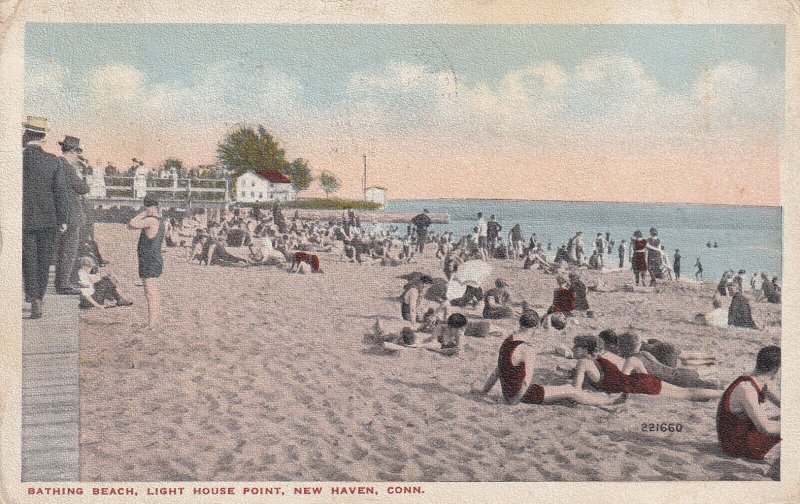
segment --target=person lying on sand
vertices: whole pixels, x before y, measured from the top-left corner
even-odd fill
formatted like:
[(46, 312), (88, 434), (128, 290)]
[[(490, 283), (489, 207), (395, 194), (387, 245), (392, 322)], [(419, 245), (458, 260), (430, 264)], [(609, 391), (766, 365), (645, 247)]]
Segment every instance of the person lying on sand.
[(227, 232), (222, 230), (217, 237), (211, 238), (208, 243), (208, 249), (203, 251), (203, 255), (207, 266), (217, 265), (222, 266), (243, 266), (247, 265), (247, 260), (233, 255), (228, 252), (226, 246), (227, 236)]
[[(406, 347), (413, 347), (417, 340), (415, 332), (409, 327), (403, 327), (399, 334), (395, 333), (388, 333), (384, 331), (378, 318), (372, 328), (372, 331), (366, 334), (364, 339), (365, 343), (373, 344), (377, 346), (381, 346), (388, 349), (392, 349), (391, 345), (399, 345)], [(386, 346), (386, 343), (391, 344)]]
[(569, 385), (542, 385), (533, 383), (536, 353), (530, 342), (535, 336), (535, 330), (539, 322), (538, 317), (526, 314), (519, 319), (519, 331), (508, 336), (500, 346), (497, 365), (480, 391), (480, 395), (487, 395), (499, 380), (503, 397), (508, 404), (515, 405), (519, 403), (532, 404), (550, 404), (568, 400), (587, 405), (602, 406), (622, 403), (626, 396), (615, 397), (604, 394), (591, 393)]
[(723, 450), (731, 456), (757, 460), (761, 460), (781, 441), (780, 432), (780, 421), (770, 420), (761, 404), (767, 399), (780, 408), (780, 399), (774, 382), (781, 367), (781, 348), (776, 346), (766, 346), (757, 353), (755, 368), (751, 374), (740, 376), (729, 385), (722, 396), (718, 406), (716, 420), (718, 439)]
[(695, 317), (696, 322), (713, 327), (722, 328), (728, 328), (728, 309), (722, 306), (722, 302), (718, 294), (715, 294), (712, 300), (712, 305), (713, 309), (709, 312), (705, 314), (697, 314)]
[[(653, 375), (664, 381), (683, 388), (720, 389), (718, 383), (702, 379), (696, 370), (677, 367), (679, 359), (684, 364), (702, 365), (716, 363), (716, 358), (704, 356), (697, 352), (683, 352), (674, 345), (654, 339), (650, 339), (644, 343), (636, 356), (640, 358), (648, 373)], [(599, 333), (598, 337), (608, 351), (618, 354), (618, 337), (615, 331), (610, 328)]]
[(618, 355), (606, 349), (602, 341), (592, 336), (575, 337), (573, 355), (580, 360), (575, 372), (574, 387), (581, 388), (586, 380), (600, 391), (615, 393), (623, 392), (635, 394), (654, 395), (700, 401), (713, 399), (720, 396), (720, 391), (714, 390), (677, 387), (668, 383), (664, 383), (657, 377), (648, 373), (640, 358), (635, 356), (640, 351), (641, 342), (637, 334), (625, 333), (618, 337)]
[(372, 331), (366, 335), (365, 341), (382, 346), (386, 350), (394, 351), (403, 348), (418, 348), (449, 356), (457, 355), (461, 349), (461, 344), (467, 325), (467, 319), (461, 314), (456, 313), (449, 316), (445, 324), (440, 324), (435, 327), (432, 334), (420, 343), (415, 332), (409, 327), (404, 327), (398, 335), (384, 332), (377, 319)]
[(523, 263), (523, 269), (532, 269), (536, 268), (550, 274), (555, 274), (562, 267), (558, 261), (550, 262), (547, 259), (543, 254), (539, 253), (534, 250), (530, 250), (525, 257)]

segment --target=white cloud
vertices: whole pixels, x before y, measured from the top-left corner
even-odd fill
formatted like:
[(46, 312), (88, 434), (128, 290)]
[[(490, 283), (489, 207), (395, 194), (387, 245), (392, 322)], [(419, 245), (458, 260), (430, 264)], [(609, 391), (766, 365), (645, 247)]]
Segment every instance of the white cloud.
[(43, 93), (56, 93), (61, 91), (66, 82), (66, 70), (60, 65), (51, 61), (46, 61), (35, 59), (31, 59), (26, 64), (26, 93), (33, 95), (37, 95)]
[(506, 76), (503, 83), (505, 90), (513, 96), (518, 98), (533, 95), (541, 95), (543, 91), (553, 92), (565, 84), (567, 80), (567, 75), (563, 67), (552, 62), (547, 61), (541, 63), (535, 64), (519, 70), (512, 70)]
[(90, 86), (90, 92), (94, 105), (98, 107), (112, 106), (124, 102), (129, 102), (139, 98), (145, 84), (145, 77), (143, 73), (130, 65), (109, 65), (97, 68), (91, 74), (89, 82)]

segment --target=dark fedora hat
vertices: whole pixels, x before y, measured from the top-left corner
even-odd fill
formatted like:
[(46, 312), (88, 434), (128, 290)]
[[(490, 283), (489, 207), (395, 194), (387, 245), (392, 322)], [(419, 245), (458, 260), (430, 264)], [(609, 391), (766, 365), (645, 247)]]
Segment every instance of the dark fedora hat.
[(82, 150), (80, 147), (80, 139), (76, 137), (70, 136), (65, 136), (64, 140), (58, 143), (62, 148), (62, 152), (67, 152), (71, 151), (82, 152)]

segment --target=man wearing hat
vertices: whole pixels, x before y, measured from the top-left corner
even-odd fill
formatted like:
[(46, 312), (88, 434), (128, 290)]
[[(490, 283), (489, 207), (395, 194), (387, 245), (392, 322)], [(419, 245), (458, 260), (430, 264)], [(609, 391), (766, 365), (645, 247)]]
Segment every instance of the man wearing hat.
[(55, 242), (59, 232), (66, 231), (68, 215), (68, 197), (62, 162), (54, 155), (45, 151), (42, 146), (47, 130), (47, 119), (29, 116), (27, 121), (23, 124), (24, 130), (22, 139), (23, 149), (23, 198), (22, 221), (22, 265), (26, 298), (31, 304), (31, 318), (37, 319), (42, 317), (42, 303), (49, 279), (49, 268), (53, 259)]
[(68, 218), (66, 231), (61, 234), (57, 242), (55, 286), (58, 294), (67, 295), (75, 295), (81, 293), (69, 285), (75, 268), (80, 239), (80, 232), (85, 223), (85, 216), (83, 206), (83, 196), (89, 192), (89, 186), (78, 172), (81, 166), (80, 155), (82, 151), (80, 147), (78, 137), (66, 136), (60, 144), (63, 156), (60, 160), (63, 165), (63, 170), (67, 185)]

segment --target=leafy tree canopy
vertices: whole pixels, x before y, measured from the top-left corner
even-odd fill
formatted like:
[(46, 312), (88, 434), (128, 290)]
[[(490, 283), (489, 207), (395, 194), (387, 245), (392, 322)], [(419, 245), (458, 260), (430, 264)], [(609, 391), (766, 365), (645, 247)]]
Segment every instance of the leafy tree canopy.
[(318, 178), (319, 183), (325, 193), (326, 193), (326, 197), (333, 193), (337, 192), (341, 185), (339, 178), (334, 174), (327, 171), (323, 171)]
[(293, 188), (297, 191), (305, 190), (309, 188), (313, 179), (310, 168), (309, 167), (307, 161), (301, 158), (297, 158), (284, 167), (284, 172), (288, 177), (291, 180)]
[(256, 171), (261, 170), (276, 170), (284, 173), (287, 164), (284, 151), (273, 136), (260, 124), (257, 128), (242, 126), (230, 133), (218, 144), (217, 152), (220, 163), (235, 178), (250, 170)]

